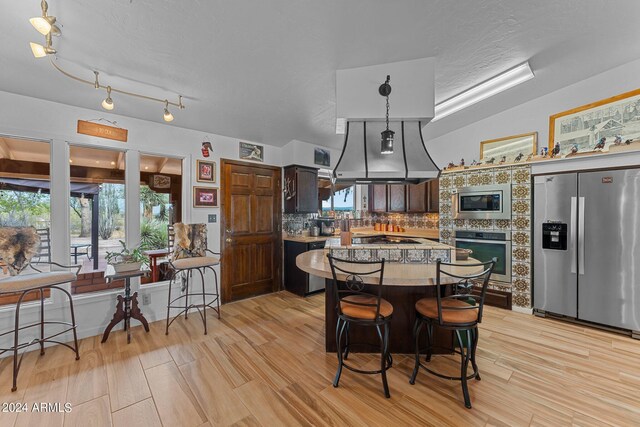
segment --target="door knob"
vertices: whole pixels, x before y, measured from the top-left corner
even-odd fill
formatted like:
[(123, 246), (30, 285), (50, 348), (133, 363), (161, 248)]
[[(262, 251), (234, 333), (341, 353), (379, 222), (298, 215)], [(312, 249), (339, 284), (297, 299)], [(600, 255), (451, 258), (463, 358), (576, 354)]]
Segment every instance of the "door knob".
[(231, 243), (232, 241), (232, 239), (231, 238), (227, 238), (224, 240), (228, 243)]

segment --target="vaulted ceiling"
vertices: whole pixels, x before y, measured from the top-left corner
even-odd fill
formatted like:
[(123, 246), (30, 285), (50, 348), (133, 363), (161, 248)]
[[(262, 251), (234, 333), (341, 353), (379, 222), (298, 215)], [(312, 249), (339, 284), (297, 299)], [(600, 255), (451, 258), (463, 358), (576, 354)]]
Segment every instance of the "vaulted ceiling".
[[(149, 0), (49, 0), (49, 10), (62, 24), (63, 37), (54, 39), (59, 63), (93, 79), (92, 68), (101, 71), (102, 81), (163, 97), (184, 94), (187, 110), (174, 112), (176, 119), (169, 125), (189, 128), (281, 146), (294, 139), (336, 147), (342, 140), (335, 132), (335, 70), (430, 56), (436, 56), (436, 101), (440, 101), (528, 59), (537, 78), (484, 102), (480, 108), (471, 108), (429, 125), (430, 135), (435, 136), (640, 57), (640, 2), (633, 0), (455, 0), (199, 0), (189, 1)], [(34, 60), (29, 48), (29, 41), (42, 43), (42, 38), (30, 25), (27, 18), (39, 15), (39, 0), (1, 0), (0, 26), (4, 35), (0, 50), (0, 90), (16, 93), (98, 110), (105, 93), (79, 84), (54, 71), (46, 59)], [(162, 106), (114, 95), (117, 114), (162, 122)]]

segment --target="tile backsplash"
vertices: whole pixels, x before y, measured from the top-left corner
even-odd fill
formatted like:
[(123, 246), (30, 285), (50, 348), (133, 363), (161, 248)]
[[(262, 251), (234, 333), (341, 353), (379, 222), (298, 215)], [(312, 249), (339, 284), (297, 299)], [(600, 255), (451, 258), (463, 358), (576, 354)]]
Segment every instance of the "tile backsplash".
[[(390, 224), (405, 228), (409, 228), (432, 229), (437, 230), (439, 226), (439, 215), (436, 213), (416, 214), (404, 213), (373, 213), (366, 211), (361, 211), (359, 219), (354, 219), (354, 214), (350, 212), (351, 223), (352, 227), (373, 227), (376, 222), (383, 223), (389, 222)], [(311, 220), (317, 217), (317, 214), (283, 214), (282, 218), (284, 231), (303, 230), (307, 228), (311, 225)]]

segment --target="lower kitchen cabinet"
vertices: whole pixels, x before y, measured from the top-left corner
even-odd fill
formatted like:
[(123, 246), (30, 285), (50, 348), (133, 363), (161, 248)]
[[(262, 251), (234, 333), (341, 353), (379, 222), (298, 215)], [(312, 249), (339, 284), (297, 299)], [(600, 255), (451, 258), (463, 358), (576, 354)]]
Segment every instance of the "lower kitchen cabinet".
[(304, 296), (321, 291), (325, 290), (325, 279), (311, 275), (299, 269), (296, 265), (296, 257), (301, 254), (310, 250), (323, 249), (325, 245), (325, 241), (309, 242), (310, 243), (284, 240), (284, 285), (286, 290), (300, 296)]

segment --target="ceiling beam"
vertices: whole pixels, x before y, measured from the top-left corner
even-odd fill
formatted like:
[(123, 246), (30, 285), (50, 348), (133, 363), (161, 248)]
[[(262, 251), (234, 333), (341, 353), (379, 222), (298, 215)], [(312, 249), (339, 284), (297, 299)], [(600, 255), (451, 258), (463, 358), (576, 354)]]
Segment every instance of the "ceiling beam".
[(5, 159), (14, 160), (14, 156), (4, 138), (0, 138), (0, 157)]
[(161, 157), (157, 165), (157, 171), (158, 173), (162, 173), (162, 171), (168, 162), (168, 157)]

